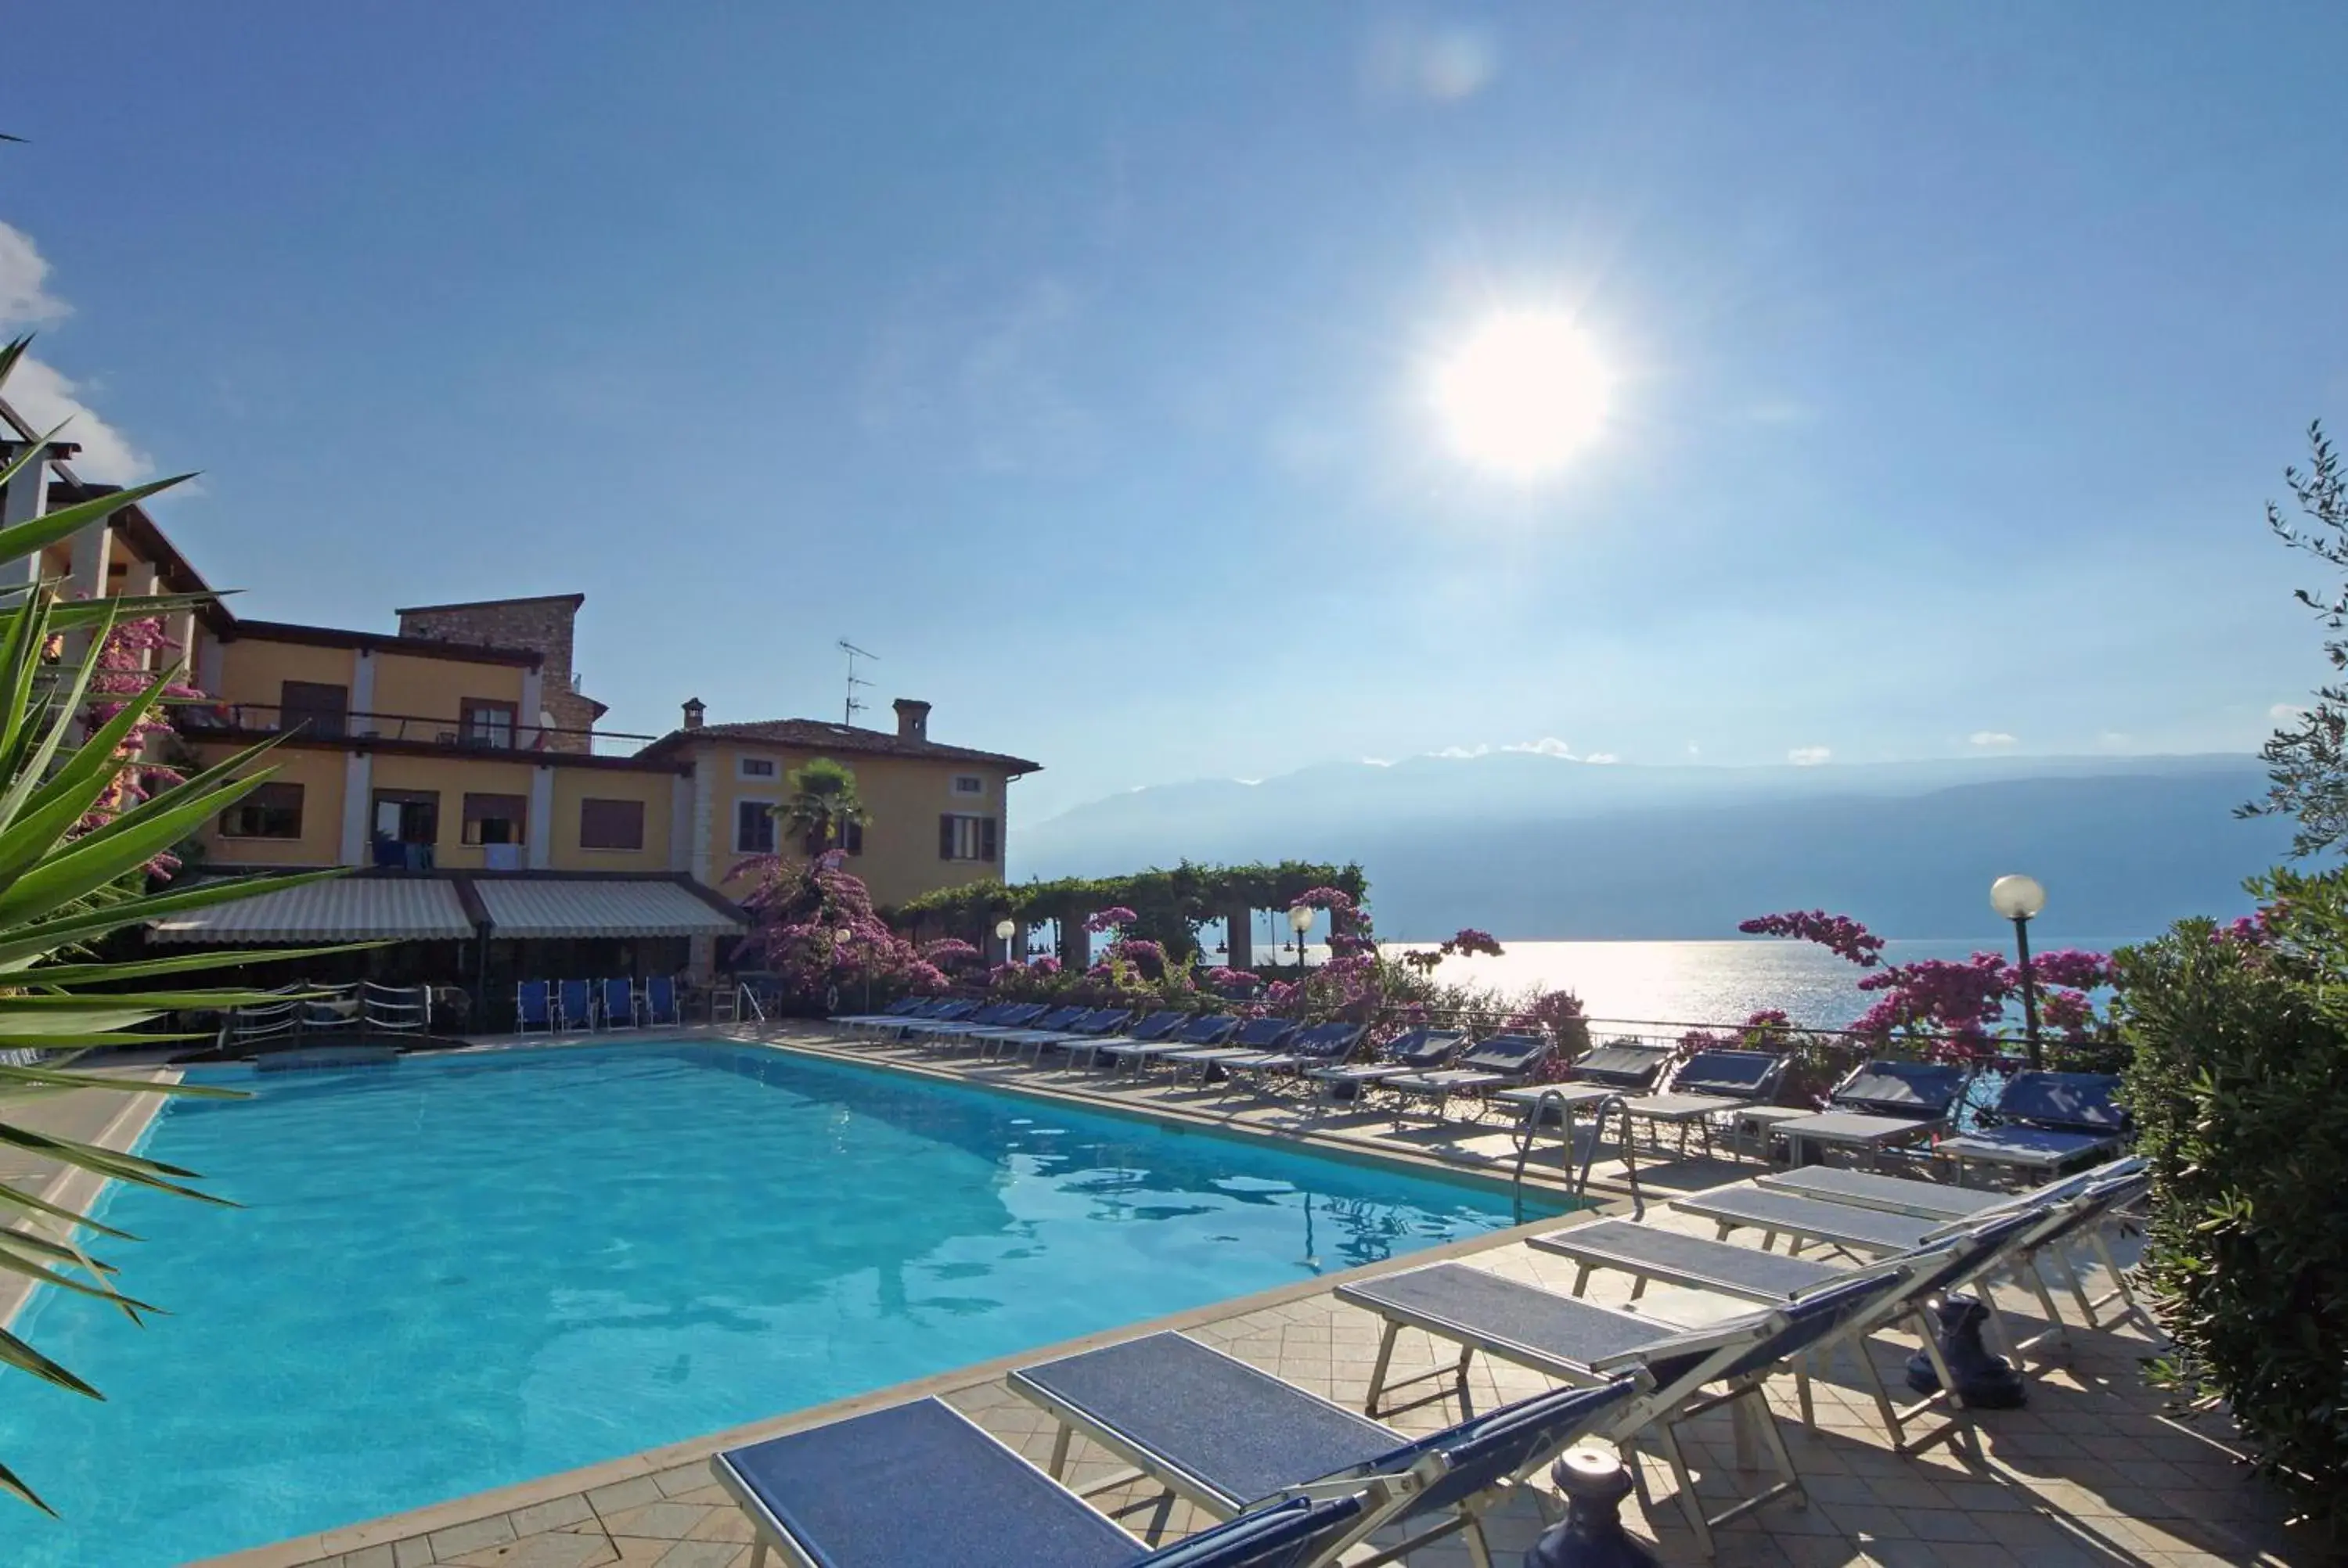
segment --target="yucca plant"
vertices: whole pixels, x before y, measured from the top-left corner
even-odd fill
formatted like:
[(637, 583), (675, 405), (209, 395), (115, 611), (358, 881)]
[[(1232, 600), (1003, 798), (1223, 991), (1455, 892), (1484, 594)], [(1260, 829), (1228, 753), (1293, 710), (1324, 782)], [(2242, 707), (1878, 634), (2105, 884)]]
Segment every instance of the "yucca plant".
[[(160, 670), (140, 691), (108, 697), (113, 713), (96, 723), (88, 701), (101, 647), (117, 624), (189, 608), (197, 597), (160, 596), (66, 602), (34, 571), (0, 594), (0, 1143), (100, 1176), (219, 1203), (189, 1184), (196, 1173), (163, 1163), (45, 1134), (11, 1118), (26, 1101), (78, 1089), (218, 1096), (221, 1091), (69, 1071), (78, 1054), (180, 1009), (222, 1009), (283, 998), (249, 990), (145, 989), (141, 983), (184, 972), (301, 955), (211, 952), (150, 959), (98, 961), (87, 945), (123, 927), (337, 874), (330, 871), (257, 876), (149, 892), (146, 868), (211, 816), (266, 780), (273, 770), (254, 765), (264, 744), (147, 795), (123, 786), (140, 763), (135, 738), (153, 724), (178, 670)], [(0, 1270), (111, 1303), (134, 1323), (156, 1308), (117, 1288), (114, 1267), (86, 1252), (78, 1233), (127, 1242), (129, 1234), (0, 1181)], [(0, 529), (0, 565), (25, 560), (129, 505), (183, 481), (184, 476), (139, 485)], [(99, 1391), (18, 1337), (0, 1328), (0, 1368), (14, 1368), (93, 1399)], [(0, 470), (0, 486), (36, 479), (45, 436)], [(48, 1506), (3, 1462), (0, 1487), (45, 1510)], [(23, 354), (27, 339), (0, 349), (0, 384)], [(186, 1040), (188, 1035), (140, 1033), (139, 1041)]]

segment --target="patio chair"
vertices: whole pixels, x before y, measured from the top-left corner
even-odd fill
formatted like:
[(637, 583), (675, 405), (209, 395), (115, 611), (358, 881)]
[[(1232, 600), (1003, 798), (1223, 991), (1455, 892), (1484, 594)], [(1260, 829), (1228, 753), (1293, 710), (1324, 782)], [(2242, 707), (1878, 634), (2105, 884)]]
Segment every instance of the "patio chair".
[(520, 981), (517, 987), (516, 998), (517, 1018), (516, 1032), (523, 1034), (554, 1032), (554, 998), (551, 981), (539, 979)]
[(682, 1023), (681, 1003), (675, 976), (662, 975), (646, 978), (644, 988), (644, 1023), (649, 1027), (676, 1026)]
[(1011, 1372), (1007, 1385), (1061, 1423), (1048, 1469), (1056, 1479), (1065, 1475), (1071, 1437), (1081, 1434), (1214, 1518), (1231, 1518), (1266, 1498), (1377, 1476), (1406, 1477), (1426, 1454), (1447, 1454), (1450, 1483), (1440, 1501), (1413, 1501), (1410, 1514), (1447, 1513), (1450, 1518), (1400, 1542), (1382, 1544), (1382, 1554), (1395, 1559), (1454, 1531), (1466, 1530), (1472, 1562), (1490, 1563), (1478, 1517), (1512, 1485), (1562, 1450), (1635, 1394), (1635, 1378), (1534, 1397), (1416, 1440), (1179, 1333), (1162, 1332)]
[(1433, 1117), (1441, 1122), (1450, 1095), (1523, 1084), (1551, 1053), (1548, 1042), (1535, 1035), (1500, 1034), (1476, 1043), (1457, 1057), (1451, 1067), (1428, 1072), (1402, 1074), (1385, 1079), (1381, 1087), (1406, 1100), (1421, 1098), (1434, 1100)]
[(1463, 1030), (1418, 1028), (1408, 1030), (1385, 1045), (1377, 1061), (1322, 1066), (1309, 1070), (1305, 1076), (1319, 1086), (1316, 1092), (1325, 1098), (1338, 1099), (1341, 1087), (1354, 1096), (1392, 1077), (1434, 1071), (1445, 1066), (1467, 1038)]
[(1145, 1073), (1150, 1060), (1177, 1050), (1224, 1043), (1239, 1028), (1242, 1020), (1233, 1015), (1209, 1014), (1197, 1017), (1160, 1040), (1123, 1042), (1105, 1041), (1097, 1050), (1097, 1053), (1123, 1063), (1138, 1073)]
[(1130, 1044), (1159, 1041), (1191, 1020), (1192, 1015), (1185, 1011), (1170, 1009), (1150, 1014), (1123, 1032), (1107, 1034), (1069, 1047), (1070, 1067), (1076, 1067), (1078, 1055), (1085, 1058), (1083, 1065), (1088, 1069), (1097, 1065), (1099, 1056), (1104, 1050)]
[(1969, 1163), (2035, 1173), (2054, 1174), (2072, 1163), (2107, 1155), (2120, 1144), (2131, 1129), (2129, 1116), (2114, 1100), (2122, 1081), (2116, 1075), (2025, 1071), (2009, 1076), (1990, 1112), (1996, 1123), (1937, 1142), (1932, 1152), (1938, 1157), (1954, 1160), (1961, 1186)]
[(592, 1028), (593, 1021), (592, 990), (589, 981), (582, 979), (564, 979), (556, 983), (555, 1022), (558, 1030), (584, 1030)]
[(1202, 1080), (1222, 1061), (1278, 1052), (1301, 1028), (1297, 1020), (1271, 1017), (1251, 1019), (1242, 1023), (1225, 1044), (1174, 1050), (1164, 1053), (1164, 1060), (1172, 1065), (1174, 1081), (1179, 1081), (1186, 1068), (1195, 1070)]
[(1129, 1009), (1109, 1007), (1088, 1011), (1060, 1030), (1025, 1030), (999, 1037), (993, 1050), (1039, 1063), (1045, 1051), (1066, 1049), (1073, 1055), (1077, 1047), (1117, 1034), (1134, 1024), (1134, 1015)]
[[(1797, 1299), (1695, 1330), (1677, 1331), (1651, 1318), (1605, 1308), (1456, 1263), (1440, 1263), (1338, 1286), (1337, 1298), (1380, 1317), (1385, 1325), (1366, 1409), (1377, 1416), (1380, 1398), (1430, 1380), (1445, 1383), (1436, 1393), (1388, 1409), (1405, 1410), (1446, 1399), (1468, 1399), (1468, 1370), (1478, 1350), (1572, 1385), (1587, 1386), (1631, 1372), (1646, 1379), (1647, 1388), (1599, 1431), (1625, 1447), (1651, 1440), (1673, 1471), (1679, 1507), (1707, 1555), (1713, 1529), (1784, 1495), (1807, 1500), (1798, 1473), (1769, 1412), (1761, 1384), (1770, 1370), (1838, 1336), (1866, 1307), (1896, 1292), (1910, 1272), (1901, 1265), (1856, 1272)], [(1746, 1421), (1767, 1450), (1778, 1480), (1717, 1514), (1707, 1513), (1686, 1467), (1674, 1429), (1695, 1415), (1725, 1406)], [(1406, 1326), (1463, 1347), (1456, 1365), (1387, 1384), (1395, 1339)]]
[(1574, 1120), (1582, 1106), (1602, 1102), (1612, 1095), (1630, 1097), (1652, 1090), (1677, 1053), (1677, 1047), (1622, 1039), (1600, 1046), (1568, 1066), (1561, 1082), (1526, 1084), (1503, 1090), (1492, 1097), (1498, 1103), (1517, 1107), (1527, 1128), (1551, 1105), (1558, 1107), (1566, 1143), (1570, 1147)]
[(1674, 1125), (1680, 1129), (1679, 1153), (1684, 1158), (1690, 1128), (1700, 1132), (1704, 1158), (1713, 1155), (1712, 1130), (1714, 1118), (1725, 1114), (1740, 1114), (1756, 1106), (1771, 1104), (1785, 1076), (1788, 1058), (1777, 1052), (1723, 1049), (1700, 1050), (1687, 1058), (1673, 1073), (1668, 1091), (1627, 1099), (1621, 1107), (1626, 1122)]
[(1334, 1497), (1284, 1500), (1154, 1552), (941, 1399), (928, 1398), (818, 1426), (712, 1456), (711, 1471), (748, 1515), (756, 1532), (751, 1568), (764, 1568), (770, 1548), (795, 1568), (925, 1568), (947, 1561), (961, 1568), (1319, 1568), (1350, 1542), (1381, 1492), (1366, 1485)]
[(639, 1017), (633, 982), (626, 978), (613, 978), (596, 982), (596, 1009), (603, 1029), (638, 1028)]
[(1789, 1141), (1790, 1164), (1804, 1164), (1821, 1147), (1866, 1151), (1871, 1168), (1886, 1148), (1922, 1141), (1945, 1125), (1962, 1102), (1972, 1073), (1969, 1068), (1953, 1064), (1871, 1060), (1852, 1071), (1829, 1093), (1825, 1112), (1778, 1121), (1772, 1131)]

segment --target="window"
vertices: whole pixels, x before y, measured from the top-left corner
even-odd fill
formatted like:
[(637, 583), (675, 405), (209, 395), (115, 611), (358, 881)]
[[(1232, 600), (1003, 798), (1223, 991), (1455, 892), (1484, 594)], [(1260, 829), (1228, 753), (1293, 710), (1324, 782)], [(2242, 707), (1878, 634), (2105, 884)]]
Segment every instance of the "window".
[(969, 796), (982, 796), (984, 793), (984, 781), (981, 775), (959, 774), (953, 777), (952, 793), (957, 795)]
[(586, 798), (582, 801), (579, 842), (582, 849), (639, 850), (644, 847), (644, 804), (642, 801)]
[(773, 854), (776, 847), (776, 825), (770, 802), (755, 799), (737, 800), (735, 844), (735, 852), (742, 854)]
[(520, 845), (525, 840), (527, 802), (525, 796), (467, 793), (463, 801), (462, 842), (467, 845)]
[(219, 820), (219, 831), (223, 837), (280, 839), (297, 839), (302, 835), (303, 784), (273, 782), (261, 784), (222, 813)]
[(467, 697), (460, 702), (460, 743), (471, 746), (502, 750), (514, 748), (519, 706), (513, 702)]
[(942, 859), (993, 862), (998, 858), (998, 824), (994, 817), (949, 815), (940, 816), (940, 852)]
[[(850, 856), (860, 856), (863, 852), (863, 824), (850, 821), (839, 828), (839, 843), (833, 846), (843, 850)], [(803, 846), (809, 858), (823, 852), (826, 847), (817, 833), (810, 831)]]
[(737, 759), (737, 776), (744, 779), (773, 779), (778, 776), (778, 764), (775, 759), (767, 757), (743, 756)]
[(438, 839), (438, 792), (378, 790), (374, 793), (373, 835), (376, 840), (402, 844), (433, 845)]
[(298, 729), (314, 737), (338, 738), (345, 733), (348, 711), (348, 692), (345, 686), (287, 680), (281, 686), (280, 729), (289, 733)]

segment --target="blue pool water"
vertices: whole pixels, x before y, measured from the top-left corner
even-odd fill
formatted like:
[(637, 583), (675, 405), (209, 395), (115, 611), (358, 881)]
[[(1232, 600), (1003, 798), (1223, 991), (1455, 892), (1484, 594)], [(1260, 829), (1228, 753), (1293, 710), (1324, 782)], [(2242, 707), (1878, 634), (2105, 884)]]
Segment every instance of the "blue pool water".
[(44, 1291), (15, 1328), (106, 1392), (99, 1404), (0, 1369), (0, 1453), (66, 1516), (54, 1523), (0, 1498), (0, 1563), (149, 1568), (320, 1530), (606, 1459), (964, 1364), (1404, 1253), (1513, 1223), (1505, 1194), (1196, 1132), (743, 1047), (682, 1041), (407, 1060), (387, 1069), (259, 1076), (239, 1068), (201, 1077), (255, 1091), (246, 1102), (170, 1101), (143, 1152), (202, 1172), (231, 1210), (130, 1189), (109, 1194), (102, 1217), (146, 1239), (100, 1247), (128, 1290), (170, 1310), (142, 1328), (76, 1296)]

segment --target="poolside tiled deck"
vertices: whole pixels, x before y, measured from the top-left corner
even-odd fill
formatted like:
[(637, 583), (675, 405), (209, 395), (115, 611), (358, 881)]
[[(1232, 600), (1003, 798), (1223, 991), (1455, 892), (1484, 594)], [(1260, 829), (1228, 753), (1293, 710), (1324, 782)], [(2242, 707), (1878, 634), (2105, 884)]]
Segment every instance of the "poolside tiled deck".
[[(1973, 1467), (1945, 1446), (1916, 1458), (1892, 1454), (1847, 1358), (1817, 1382), (1816, 1430), (1799, 1425), (1788, 1378), (1770, 1389), (1788, 1444), (1809, 1486), (1808, 1508), (1776, 1502), (1719, 1532), (1719, 1564), (1934, 1564), (1982, 1568), (2327, 1563), (2338, 1553), (2286, 1524), (2288, 1504), (2226, 1450), (2221, 1430), (2169, 1411), (2139, 1374), (2155, 1344), (2140, 1323), (2107, 1332), (2071, 1328), (2072, 1351), (2052, 1368), (2034, 1363), (2028, 1408), (1977, 1415), (1988, 1463)], [(422, 1568), (428, 1563), (510, 1568), (736, 1568), (749, 1561), (749, 1524), (709, 1478), (708, 1452), (806, 1422), (814, 1412), (780, 1413), (762, 1426), (413, 1513), (215, 1560), (220, 1568)], [(1169, 1321), (1306, 1389), (1360, 1407), (1379, 1337), (1375, 1320), (1310, 1283), (1231, 1308), (1209, 1308)], [(1516, 1145), (1504, 1127), (1395, 1131), (1386, 1116), (1338, 1108), (1317, 1115), (1216, 1091), (964, 1064), (942, 1070), (1100, 1098), (1467, 1164), (1513, 1163)], [(1052, 1448), (1050, 1419), (1008, 1390), (999, 1363), (923, 1383), (1041, 1463)], [(1444, 1249), (1476, 1266), (1569, 1290), (1574, 1267), (1503, 1235)], [(1668, 1476), (1650, 1462), (1662, 1506), (1625, 1505), (1625, 1520), (1671, 1563), (1702, 1563), (1670, 1500)], [(1700, 1492), (1720, 1494), (1734, 1482), (1728, 1417), (1721, 1411), (1682, 1429)], [(1736, 1179), (1753, 1167), (1696, 1163), (1653, 1166), (1641, 1162), (1641, 1186), (1652, 1198)], [(1540, 1378), (1479, 1357), (1470, 1378), (1478, 1409), (1538, 1390)], [(1512, 1563), (1539, 1534), (1540, 1519), (1522, 1499), (1488, 1521), (1497, 1560)], [(1673, 1323), (1697, 1323), (1723, 1312), (1715, 1300), (1657, 1286), (1632, 1308)], [(1396, 1376), (1450, 1363), (1457, 1352), (1406, 1332), (1396, 1351)], [(1869, 1347), (1895, 1389), (1910, 1346), (1887, 1334)], [(1457, 1418), (1447, 1401), (1393, 1419), (1406, 1432), (1431, 1430)], [(1413, 1564), (1466, 1564), (1465, 1546), (1455, 1538), (1412, 1554)], [(1147, 1507), (1127, 1522), (1179, 1532), (1198, 1522), (1179, 1504), (1159, 1522)], [(1073, 1478), (1080, 1484), (1116, 1467), (1079, 1440)], [(1629, 1307), (1627, 1281), (1597, 1276), (1591, 1298)], [(1651, 1201), (1648, 1220), (1709, 1232)], [(2034, 1317), (2036, 1304), (2019, 1292), (2000, 1297), (2019, 1317)], [(833, 1412), (894, 1401), (902, 1389), (831, 1407)], [(1535, 1163), (1555, 1173), (1560, 1162), (1552, 1139)], [(809, 1048), (814, 1037), (777, 1031), (778, 1042)], [(1137, 1487), (1122, 1499), (1141, 1505), (1156, 1494)], [(864, 1047), (854, 1054), (886, 1059), (889, 1049)]]

